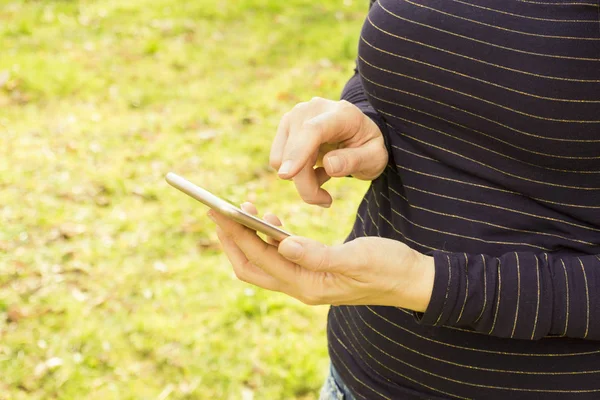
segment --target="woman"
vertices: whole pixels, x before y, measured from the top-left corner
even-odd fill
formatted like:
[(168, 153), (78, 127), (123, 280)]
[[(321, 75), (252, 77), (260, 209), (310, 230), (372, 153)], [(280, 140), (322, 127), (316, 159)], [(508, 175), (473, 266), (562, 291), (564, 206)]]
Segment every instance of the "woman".
[[(271, 290), (281, 291), (310, 304), (331, 304), (327, 329), (333, 372), (322, 395), (361, 399), (503, 399), (507, 398), (600, 399), (600, 193), (600, 4), (595, 0), (562, 1), (490, 0), (381, 0), (372, 4), (360, 38), (357, 73), (347, 84), (341, 102), (317, 99), (298, 105), (283, 118), (272, 147), (271, 160), (282, 178), (293, 180), (304, 201), (328, 207), (333, 200), (320, 186), (330, 177), (352, 176), (373, 181), (358, 210), (356, 224), (344, 245), (328, 247), (305, 238), (291, 236), (276, 247), (265, 243), (250, 231), (213, 213), (221, 242), (240, 279)], [(323, 153), (323, 168), (313, 168)]]

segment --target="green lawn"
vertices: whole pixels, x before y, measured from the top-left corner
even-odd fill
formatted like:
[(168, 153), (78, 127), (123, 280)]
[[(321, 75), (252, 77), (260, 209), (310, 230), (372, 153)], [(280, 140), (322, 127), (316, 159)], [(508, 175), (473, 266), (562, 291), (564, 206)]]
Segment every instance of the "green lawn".
[(352, 72), (358, 37), (367, 6), (367, 0), (125, 0), (11, 0), (0, 0), (0, 399), (315, 399), (328, 364), (324, 330), (327, 307), (309, 307), (282, 295), (266, 292), (237, 281), (220, 249), (204, 207), (170, 188), (162, 177), (173, 170), (237, 202), (253, 199), (261, 211), (272, 211), (282, 217), (291, 231), (330, 243), (341, 242), (348, 232), (365, 184), (347, 179), (327, 184), (335, 198), (332, 210), (302, 204), (291, 183), (280, 181), (268, 167), (268, 151), (280, 116), (296, 103), (317, 96), (336, 98)]

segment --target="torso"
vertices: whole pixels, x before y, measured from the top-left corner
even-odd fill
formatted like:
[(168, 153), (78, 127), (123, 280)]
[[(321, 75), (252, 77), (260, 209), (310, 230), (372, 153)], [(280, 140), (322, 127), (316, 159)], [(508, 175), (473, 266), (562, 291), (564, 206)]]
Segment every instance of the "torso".
[[(361, 205), (350, 240), (357, 236), (382, 236), (399, 240), (425, 254), (437, 249), (495, 256), (512, 251), (600, 254), (600, 3), (590, 0), (537, 2), (514, 0), (381, 0), (373, 6), (363, 29), (359, 50), (359, 68), (369, 101), (388, 122), (392, 165), (372, 184)], [(511, 340), (453, 328), (420, 326), (406, 310), (386, 307), (332, 307), (329, 319), (330, 352), (336, 369), (359, 398), (538, 398), (599, 398), (600, 388), (600, 342), (560, 338), (525, 341)]]

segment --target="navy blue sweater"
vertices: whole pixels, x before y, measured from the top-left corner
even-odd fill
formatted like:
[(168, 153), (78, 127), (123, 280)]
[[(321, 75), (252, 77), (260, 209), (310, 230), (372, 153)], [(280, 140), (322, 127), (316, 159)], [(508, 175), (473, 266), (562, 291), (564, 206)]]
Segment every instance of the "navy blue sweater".
[(381, 177), (373, 181), (359, 208), (350, 239), (360, 236), (378, 236), (396, 239), (435, 259), (435, 280), (432, 300), (424, 315), (389, 306), (331, 307), (328, 320), (329, 351), (334, 365), (357, 399), (469, 398), (480, 399), (600, 399), (600, 139), (600, 2), (596, 0), (380, 0), (372, 5), (360, 37), (356, 75), (349, 81), (341, 97), (357, 105), (382, 128), (391, 160)]

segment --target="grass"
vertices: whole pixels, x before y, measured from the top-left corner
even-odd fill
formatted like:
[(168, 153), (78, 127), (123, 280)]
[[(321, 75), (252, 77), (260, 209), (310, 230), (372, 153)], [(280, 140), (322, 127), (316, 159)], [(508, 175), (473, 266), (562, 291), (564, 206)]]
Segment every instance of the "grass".
[(269, 147), (280, 116), (296, 103), (317, 96), (337, 98), (351, 71), (366, 0), (262, 0), (210, 1), (158, 0), (38, 1), (0, 0), (0, 267), (0, 399), (315, 399), (328, 365), (325, 335), (326, 307), (307, 307), (292, 299), (238, 282), (221, 252), (205, 208), (168, 187), (162, 178), (171, 169), (237, 202), (252, 199), (261, 210), (277, 212), (291, 231), (330, 243), (341, 242), (349, 231), (364, 184), (345, 179), (327, 184), (335, 199), (333, 210), (323, 210), (303, 204), (290, 183), (279, 181), (267, 165)]

